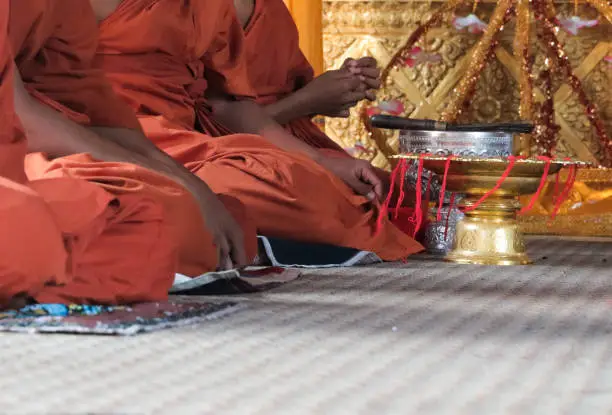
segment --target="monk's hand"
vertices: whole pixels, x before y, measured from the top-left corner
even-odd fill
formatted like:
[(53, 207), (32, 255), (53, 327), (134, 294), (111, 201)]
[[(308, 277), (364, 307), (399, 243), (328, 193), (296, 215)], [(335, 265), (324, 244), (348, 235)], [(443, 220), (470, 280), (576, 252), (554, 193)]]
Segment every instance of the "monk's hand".
[(351, 73), (347, 67), (341, 69), (328, 71), (319, 76), (300, 90), (305, 99), (304, 101), (309, 113), (336, 117), (341, 116), (346, 117), (349, 113), (349, 109), (353, 107), (360, 101), (367, 98), (367, 91), (359, 77)]
[(342, 180), (358, 194), (362, 195), (372, 201), (383, 201), (384, 184), (374, 168), (369, 162), (350, 158), (330, 157), (324, 157), (318, 162)]
[(200, 207), (207, 228), (211, 235), (218, 254), (218, 263), (217, 270), (226, 270), (243, 267), (248, 265), (244, 242), (244, 236), (241, 228), (238, 223), (227, 209), (223, 203), (215, 193), (202, 182), (196, 191), (192, 191)]
[(362, 83), (360, 87), (364, 90), (366, 90), (366, 98), (372, 101), (376, 99), (376, 92), (381, 86), (381, 80), (380, 78), (381, 72), (378, 66), (376, 59), (371, 57), (362, 57), (364, 58), (356, 59), (350, 58), (346, 59), (341, 68), (347, 69), (352, 74), (358, 77)]

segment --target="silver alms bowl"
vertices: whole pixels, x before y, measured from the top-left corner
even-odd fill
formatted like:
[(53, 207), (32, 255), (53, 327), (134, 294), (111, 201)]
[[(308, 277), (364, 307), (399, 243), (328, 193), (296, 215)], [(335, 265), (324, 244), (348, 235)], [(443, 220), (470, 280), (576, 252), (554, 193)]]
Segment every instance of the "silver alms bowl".
[(399, 137), (400, 147), (400, 153), (443, 155), (448, 155), (480, 157), (505, 157), (516, 154), (517, 148), (513, 134), (501, 132), (471, 132), (425, 131), (402, 130)]
[[(410, 130), (401, 130), (399, 138), (400, 148), (400, 154), (429, 154), (443, 156), (452, 155), (462, 157), (507, 157), (515, 154), (518, 150), (518, 142), (511, 133), (497, 132), (433, 131)], [(424, 169), (421, 185), (421, 190), (423, 197), (426, 192), (427, 183), (430, 183), (430, 199), (438, 201), (441, 188), (441, 178), (434, 174), (430, 182), (429, 178), (432, 173)], [(406, 178), (409, 185), (415, 189), (417, 181), (417, 163), (412, 163), (406, 174)], [(450, 193), (445, 191), (444, 203), (450, 203)], [(455, 197), (461, 198), (460, 194)]]

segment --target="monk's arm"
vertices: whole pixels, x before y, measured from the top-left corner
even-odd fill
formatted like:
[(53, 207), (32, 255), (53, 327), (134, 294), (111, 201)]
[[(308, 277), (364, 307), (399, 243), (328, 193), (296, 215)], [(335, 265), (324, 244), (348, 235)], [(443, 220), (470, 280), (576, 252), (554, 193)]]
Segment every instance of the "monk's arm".
[(61, 114), (32, 98), (26, 90), (21, 80), (17, 68), (15, 68), (14, 96), (16, 111), (28, 138), (28, 152), (44, 152), (53, 158), (80, 153), (88, 153), (98, 160), (124, 162), (136, 164), (158, 172), (182, 184), (189, 189), (204, 183), (185, 168), (157, 147), (140, 131), (122, 128), (84, 127), (72, 121)]
[(275, 120), (280, 124), (286, 124), (296, 119), (317, 115), (317, 111), (308, 91), (305, 89), (300, 89), (275, 102), (267, 105), (265, 107), (266, 112)]
[(304, 117), (311, 117), (316, 115), (337, 116), (348, 116), (348, 110), (364, 98), (372, 99), (371, 93), (367, 91), (367, 85), (361, 80), (359, 76), (352, 73), (346, 68), (328, 71), (301, 87), (296, 89), (293, 93), (276, 102), (266, 106), (266, 110), (271, 117), (281, 124), (285, 124), (296, 119)]
[(227, 99), (211, 99), (209, 92), (208, 103), (212, 106), (215, 117), (227, 127), (236, 132), (256, 134), (260, 135), (276, 146), (288, 152), (301, 153), (328, 170), (344, 182), (356, 192), (365, 196), (370, 200), (381, 199), (383, 183), (371, 166), (368, 162), (347, 157), (335, 157), (327, 155), (290, 134), (273, 119), (257, 103), (247, 100), (236, 101)]
[(273, 144), (287, 151), (294, 152), (299, 152), (307, 156), (316, 161), (320, 161), (322, 154), (312, 147), (290, 134), (263, 108), (253, 101), (247, 100), (232, 100), (217, 94), (208, 96), (208, 102), (212, 106), (215, 118), (232, 131), (239, 133), (244, 133), (261, 135)]

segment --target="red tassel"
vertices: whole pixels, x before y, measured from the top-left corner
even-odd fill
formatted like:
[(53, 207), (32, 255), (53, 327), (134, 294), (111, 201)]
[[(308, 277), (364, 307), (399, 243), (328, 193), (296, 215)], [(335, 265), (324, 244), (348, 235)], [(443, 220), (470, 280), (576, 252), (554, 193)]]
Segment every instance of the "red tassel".
[(527, 212), (532, 209), (534, 205), (539, 197), (545, 185), (548, 178), (548, 175), (552, 161), (552, 159), (546, 156), (538, 156), (537, 159), (541, 160), (546, 162), (541, 180), (537, 190), (530, 200), (530, 202), (518, 212), (519, 215)]
[(431, 196), (431, 185), (433, 177), (433, 174), (430, 173), (426, 187), (425, 198), (425, 204), (426, 208), (425, 217), (427, 217), (429, 211), (429, 207)]
[(559, 211), (563, 202), (567, 199), (570, 192), (573, 186), (577, 176), (577, 169), (576, 165), (570, 165), (569, 167), (568, 178), (564, 186), (563, 190), (559, 196), (555, 201), (555, 205), (552, 213), (551, 214), (551, 219), (555, 219), (555, 218)]
[(400, 189), (398, 198), (394, 214), (394, 218), (398, 220), (400, 209), (405, 198), (405, 183), (406, 175), (409, 165), (405, 159), (401, 159), (399, 164), (400, 166)]
[(444, 172), (443, 179), (440, 191), (438, 211), (437, 214), (437, 218), (436, 218), (438, 222), (441, 221), (441, 209), (443, 206), (446, 189), (447, 183), (448, 172), (450, 167), (451, 162), (454, 157), (454, 155), (450, 155), (447, 159), (445, 164), (445, 168)]
[[(433, 179), (433, 175), (434, 174), (430, 173), (427, 183), (426, 188), (424, 206), (425, 204), (425, 209), (422, 215), (424, 222), (424, 226), (426, 227), (428, 225), (429, 221), (429, 213), (431, 197), (431, 184)], [(415, 233), (415, 237), (416, 239), (416, 235)]]
[(494, 187), (488, 191), (476, 202), (471, 206), (463, 208), (463, 212), (467, 212), (475, 210), (478, 207), (492, 194), (499, 189), (505, 180), (509, 175), (517, 159), (524, 157), (510, 156), (508, 158), (509, 163), (506, 169)]
[(416, 238), (416, 235), (418, 232), (422, 223), (422, 191), (421, 193), (422, 185), (422, 179), (424, 160), (425, 154), (421, 154), (419, 158), (418, 165), (417, 177), (416, 190), (416, 200), (414, 221), (415, 225), (413, 237)]
[(553, 191), (553, 203), (556, 203), (556, 201), (560, 194), (560, 172), (558, 172), (555, 179), (555, 185)]
[(386, 198), (379, 210), (379, 214), (377, 219), (375, 231), (374, 236), (377, 236), (382, 229), (384, 217), (388, 215), (388, 209), (395, 189), (395, 185), (397, 176), (403, 168), (402, 166), (407, 161), (404, 159), (400, 159), (400, 160), (394, 169), (391, 174), (390, 181), (390, 187)]
[(449, 209), (447, 214), (446, 217), (445, 225), (444, 238), (445, 242), (447, 240), (447, 236), (450, 216), (454, 207), (455, 199), (455, 193), (452, 193), (450, 198)]
[[(568, 171), (568, 177), (565, 184), (563, 185), (563, 189), (560, 187), (560, 176), (561, 172), (558, 172), (556, 176), (555, 185), (553, 192), (553, 202), (556, 206), (557, 201), (561, 195), (564, 189), (567, 185), (567, 181), (571, 180), (570, 179), (570, 174), (572, 170), (570, 165), (569, 173)], [(570, 161), (572, 160), (568, 157), (563, 160), (566, 161)]]

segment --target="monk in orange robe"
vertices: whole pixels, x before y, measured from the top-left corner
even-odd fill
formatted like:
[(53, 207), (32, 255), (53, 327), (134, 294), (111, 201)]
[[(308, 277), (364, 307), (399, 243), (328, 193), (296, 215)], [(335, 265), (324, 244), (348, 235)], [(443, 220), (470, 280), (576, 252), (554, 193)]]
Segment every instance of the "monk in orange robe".
[[(344, 246), (375, 252), (385, 260), (396, 260), (421, 250), (421, 246), (385, 219), (377, 232), (377, 210), (372, 202), (375, 194), (382, 195), (380, 182), (368, 163), (347, 158), (329, 158), (288, 133), (254, 102), (255, 94), (250, 85), (243, 53), (243, 33), (231, 0), (191, 1), (155, 0), (91, 1), (100, 21), (98, 62), (117, 93), (136, 110), (146, 135), (160, 148), (209, 184), (215, 193), (235, 196), (245, 205), (260, 234), (293, 240)], [(195, 130), (204, 131), (212, 135), (221, 135), (229, 131), (257, 133), (262, 135), (237, 134), (212, 138)]]
[(122, 197), (113, 196), (96, 185), (82, 180), (69, 178), (47, 179), (28, 182), (24, 170), (24, 160), (27, 145), (21, 124), (15, 112), (15, 103), (23, 107), (26, 93), (15, 72), (14, 63), (8, 36), (9, 0), (0, 0), (0, 222), (2, 229), (0, 240), (0, 308), (22, 306), (32, 301), (50, 303), (85, 303), (112, 304), (165, 299), (173, 280), (176, 261), (176, 248), (167, 238), (169, 233), (159, 206), (135, 194)]
[[(328, 71), (316, 78), (312, 67), (300, 49), (298, 30), (283, 0), (234, 0), (238, 18), (245, 31), (244, 52), (248, 66), (248, 75), (258, 102), (266, 108), (267, 112), (296, 137), (313, 147), (338, 156), (349, 156), (346, 152), (311, 121), (314, 115), (323, 115), (333, 117), (348, 117), (350, 108), (356, 105), (361, 99), (375, 99), (374, 90), (380, 88), (379, 71), (376, 67), (376, 60), (368, 57), (356, 60), (348, 59), (340, 69)], [(387, 175), (380, 172), (383, 177)]]
[[(245, 36), (243, 53), (248, 66), (248, 75), (257, 100), (275, 120), (281, 124), (293, 135), (311, 147), (330, 156), (350, 158), (349, 154), (323, 132), (311, 119), (316, 115), (345, 118), (350, 115), (349, 110), (362, 100), (366, 99), (372, 101), (376, 98), (376, 90), (380, 88), (380, 71), (374, 58), (347, 59), (339, 69), (327, 71), (315, 78), (313, 69), (299, 47), (299, 34), (295, 23), (283, 0), (233, 0)], [(393, 220), (405, 229), (413, 228), (412, 219), (414, 213), (415, 191), (401, 193), (398, 182), (392, 198), (392, 206), (396, 206), (397, 198), (403, 193), (403, 206)], [(375, 172), (387, 187), (391, 180), (389, 173), (382, 169), (374, 168)], [(423, 222), (427, 215), (427, 200), (422, 205)]]
[[(31, 179), (67, 176), (78, 177), (86, 170), (86, 177), (121, 198), (128, 199), (145, 195), (163, 205), (168, 220), (173, 229), (173, 237), (167, 237), (168, 243), (178, 238), (181, 267), (177, 270), (192, 276), (220, 268), (246, 265), (256, 255), (256, 236), (254, 227), (246, 219), (244, 209), (238, 201), (229, 197), (217, 197), (203, 181), (155, 146), (143, 133), (132, 109), (116, 96), (101, 71), (92, 67), (97, 45), (97, 21), (89, 3), (82, 0), (12, 0), (11, 6), (9, 34), (18, 70), (27, 90), (22, 99), (16, 100), (16, 108), (28, 136), (28, 148), (31, 153), (26, 160), (27, 173)], [(62, 161), (71, 161), (71, 169), (63, 168)], [(131, 175), (116, 174), (128, 171)], [(123, 255), (131, 250), (121, 250)]]

